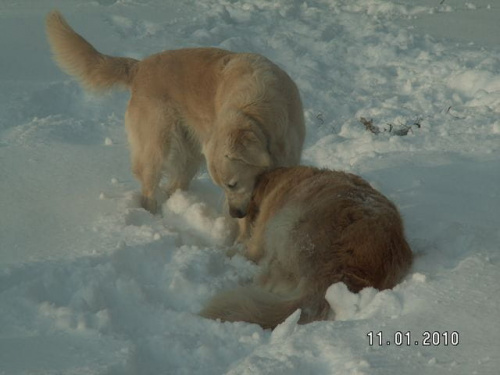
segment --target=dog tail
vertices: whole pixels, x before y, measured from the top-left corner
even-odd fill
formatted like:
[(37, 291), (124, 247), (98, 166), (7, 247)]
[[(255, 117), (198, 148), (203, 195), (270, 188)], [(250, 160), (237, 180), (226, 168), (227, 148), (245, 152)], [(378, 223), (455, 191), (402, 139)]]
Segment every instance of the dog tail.
[(72, 29), (63, 17), (58, 11), (51, 11), (46, 18), (46, 29), (48, 40), (52, 50), (55, 60), (62, 69), (69, 74), (79, 79), (86, 87), (98, 90), (108, 89), (116, 85), (121, 85), (126, 87), (130, 86), (133, 80), (138, 60), (130, 58), (108, 56), (100, 53), (89, 43)]
[(266, 329), (272, 329), (282, 322), (290, 315), (300, 307), (302, 311), (299, 323), (303, 324), (316, 320), (326, 319), (330, 309), (328, 303), (324, 297), (324, 293), (310, 294), (302, 292), (298, 289), (285, 294), (270, 292), (256, 286), (239, 287), (234, 290), (223, 292), (215, 296), (200, 313), (201, 316), (211, 319), (219, 319), (222, 321), (243, 321), (257, 324)]

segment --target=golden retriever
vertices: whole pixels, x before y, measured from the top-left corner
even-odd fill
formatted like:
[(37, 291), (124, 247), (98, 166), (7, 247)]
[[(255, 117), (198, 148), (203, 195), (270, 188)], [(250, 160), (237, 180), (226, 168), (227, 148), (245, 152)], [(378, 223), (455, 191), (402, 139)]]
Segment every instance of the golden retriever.
[(157, 211), (159, 186), (162, 176), (166, 175), (169, 180), (167, 192), (171, 193), (177, 189), (187, 189), (204, 156), (213, 181), (224, 189), (231, 216), (240, 218), (245, 216), (257, 175), (272, 167), (297, 165), (300, 160), (305, 131), (302, 103), (296, 85), (284, 71), (263, 56), (249, 53), (235, 53), (215, 48), (197, 48), (166, 51), (151, 56), (140, 61), (130, 58), (108, 56), (100, 53), (70, 27), (59, 12), (53, 11), (47, 15), (46, 25), (47, 35), (56, 61), (63, 70), (76, 77), (88, 88), (105, 89), (120, 85), (132, 91), (125, 118), (125, 123), (131, 148), (132, 170), (142, 187), (142, 206), (153, 213)]
[(333, 283), (344, 282), (351, 292), (357, 292), (366, 287), (373, 287), (380, 290), (394, 287), (408, 271), (412, 263), (412, 252), (404, 236), (402, 220), (395, 205), (360, 177), (347, 173), (301, 166), (286, 168), (279, 168), (266, 172), (258, 178), (246, 217), (251, 232), (246, 245), (245, 256), (261, 265), (261, 270), (253, 284), (216, 295), (199, 315), (224, 321), (243, 321), (256, 323), (265, 328), (273, 328), (298, 308), (302, 309), (300, 324), (327, 318), (330, 309), (325, 297), (326, 290)]

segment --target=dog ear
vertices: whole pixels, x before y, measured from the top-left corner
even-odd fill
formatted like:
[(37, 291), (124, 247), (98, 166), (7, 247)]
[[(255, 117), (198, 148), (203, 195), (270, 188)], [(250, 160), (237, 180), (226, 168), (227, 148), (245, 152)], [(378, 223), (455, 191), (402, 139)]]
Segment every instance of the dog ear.
[(258, 167), (267, 168), (271, 166), (271, 157), (264, 142), (257, 136), (253, 130), (246, 130), (237, 129), (232, 136), (232, 141), (229, 150), (228, 156), (229, 158), (241, 160), (250, 165)]

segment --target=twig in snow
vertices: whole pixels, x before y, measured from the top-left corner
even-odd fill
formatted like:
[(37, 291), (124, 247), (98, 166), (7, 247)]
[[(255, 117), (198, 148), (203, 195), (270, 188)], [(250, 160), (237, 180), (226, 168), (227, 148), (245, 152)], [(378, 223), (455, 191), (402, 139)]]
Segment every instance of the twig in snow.
[(420, 130), (421, 126), (421, 123), (423, 119), (422, 117), (418, 117), (414, 122), (412, 125), (413, 126), (417, 126)]
[[(408, 134), (411, 130), (411, 124), (410, 126), (406, 125), (402, 125), (400, 128), (395, 130), (392, 134), (399, 136), (404, 136)], [(390, 127), (389, 131), (390, 133), (393, 129), (393, 125), (392, 124), (388, 124)]]
[[(418, 117), (413, 123), (409, 124), (410, 123), (395, 125), (391, 123), (386, 124), (390, 127), (383, 129), (384, 132), (388, 132), (395, 135), (400, 136), (406, 136), (409, 132), (413, 132), (412, 128), (415, 126), (420, 129), (421, 127), (421, 122), (423, 119), (422, 117)], [(373, 119), (368, 120), (362, 117), (359, 121), (365, 126), (366, 130), (368, 130), (374, 134), (379, 134), (381, 131), (379, 127), (373, 124)]]
[[(422, 117), (418, 117), (412, 124), (407, 124), (409, 123), (398, 125), (398, 129), (397, 129), (392, 133), (399, 136), (404, 136), (411, 132), (413, 133), (412, 127), (415, 126), (420, 129), (421, 127), (421, 122), (423, 119)], [(389, 132), (392, 132), (394, 128), (394, 125), (389, 123)]]
[(360, 121), (365, 127), (367, 131), (368, 130), (374, 134), (376, 134), (380, 133), (380, 129), (375, 125), (373, 123), (373, 119), (368, 120), (361, 116)]

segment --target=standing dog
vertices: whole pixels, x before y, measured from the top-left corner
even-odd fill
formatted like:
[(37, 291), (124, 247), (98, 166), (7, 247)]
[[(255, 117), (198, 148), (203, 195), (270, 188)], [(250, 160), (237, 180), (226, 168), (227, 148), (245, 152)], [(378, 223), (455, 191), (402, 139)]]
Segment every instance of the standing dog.
[(311, 167), (276, 168), (265, 173), (258, 179), (246, 218), (252, 231), (246, 246), (246, 256), (261, 265), (261, 271), (251, 286), (246, 286), (215, 296), (200, 314), (205, 317), (227, 321), (245, 321), (259, 324), (265, 328), (273, 328), (298, 308), (302, 308), (301, 323), (327, 318), (329, 306), (325, 298), (326, 289), (333, 283), (344, 282), (353, 293), (370, 286), (381, 290), (394, 287), (408, 271), (412, 262), (412, 252), (404, 237), (402, 220), (395, 206), (360, 177), (347, 173), (316, 169)]
[(119, 84), (131, 90), (131, 96), (124, 119), (131, 148), (132, 170), (142, 186), (142, 206), (153, 213), (157, 211), (157, 195), (161, 178), (165, 174), (170, 179), (166, 192), (171, 193), (177, 189), (186, 189), (197, 171), (204, 155), (213, 181), (224, 189), (231, 217), (245, 217), (256, 177), (269, 168), (279, 166), (291, 166), (299, 163), (305, 132), (302, 104), (296, 85), (284, 71), (264, 57), (255, 54), (231, 52), (214, 48), (198, 48), (167, 51), (153, 55), (141, 61), (130, 58), (108, 56), (100, 53), (70, 27), (59, 12), (53, 11), (47, 17), (47, 34), (55, 59), (63, 70), (79, 79), (85, 86), (95, 89), (108, 89)]

